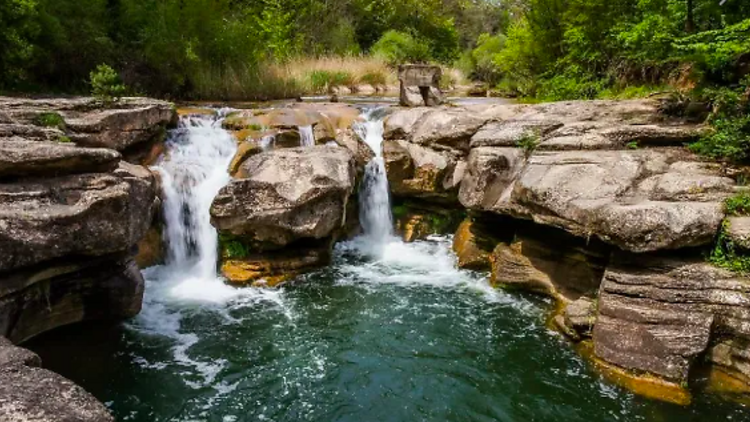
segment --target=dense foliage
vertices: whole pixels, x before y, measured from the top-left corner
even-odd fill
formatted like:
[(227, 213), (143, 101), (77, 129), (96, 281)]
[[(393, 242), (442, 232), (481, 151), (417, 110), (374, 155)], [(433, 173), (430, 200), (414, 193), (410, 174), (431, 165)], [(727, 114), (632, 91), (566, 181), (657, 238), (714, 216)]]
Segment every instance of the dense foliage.
[[(199, 94), (208, 84), (236, 78), (243, 85), (267, 82), (265, 65), (283, 63), (292, 58), (332, 55), (352, 55), (367, 54), (377, 45), (377, 50), (394, 60), (411, 59), (449, 64), (457, 58), (462, 48), (471, 47), (481, 32), (496, 31), (502, 19), (501, 7), (486, 1), (468, 0), (90, 0), (3, 0), (0, 7), (0, 90), (13, 91), (41, 90), (86, 91), (90, 72), (103, 63), (117, 70), (126, 85), (136, 92), (184, 97)], [(280, 96), (290, 87), (281, 87)]]

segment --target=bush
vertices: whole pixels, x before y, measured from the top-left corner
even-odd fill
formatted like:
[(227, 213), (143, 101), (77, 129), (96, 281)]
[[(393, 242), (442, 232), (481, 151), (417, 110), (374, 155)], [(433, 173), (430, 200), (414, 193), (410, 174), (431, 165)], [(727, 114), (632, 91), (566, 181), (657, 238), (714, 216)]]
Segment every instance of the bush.
[(49, 127), (64, 129), (65, 125), (65, 121), (60, 114), (53, 112), (46, 112), (38, 115), (33, 119), (33, 123), (38, 126)]
[(703, 89), (693, 94), (700, 101), (711, 102), (713, 110), (709, 118), (709, 122), (713, 127), (713, 131), (694, 144), (690, 145), (691, 151), (716, 159), (727, 160), (740, 163), (750, 161), (750, 103), (746, 97), (746, 93), (750, 86), (750, 76), (736, 89), (723, 88), (715, 89)]
[(90, 73), (90, 78), (91, 92), (94, 97), (103, 102), (108, 103), (114, 101), (118, 101), (125, 94), (126, 88), (121, 82), (118, 74), (109, 65), (103, 64), (98, 66), (95, 70)]
[(328, 90), (333, 87), (341, 86), (352, 87), (355, 83), (354, 77), (346, 71), (314, 70), (307, 75), (312, 90), (316, 93), (326, 92)]
[(461, 70), (470, 75), (474, 79), (492, 84), (497, 84), (500, 80), (502, 73), (496, 57), (503, 51), (506, 42), (506, 38), (503, 34), (491, 35), (486, 33), (479, 36), (476, 47), (468, 53), (464, 55), (459, 63)]
[(408, 33), (392, 30), (385, 33), (380, 39), (372, 48), (371, 52), (374, 56), (383, 60), (393, 66), (406, 63), (423, 63), (428, 62), (431, 57), (430, 50), (426, 42), (418, 39)]

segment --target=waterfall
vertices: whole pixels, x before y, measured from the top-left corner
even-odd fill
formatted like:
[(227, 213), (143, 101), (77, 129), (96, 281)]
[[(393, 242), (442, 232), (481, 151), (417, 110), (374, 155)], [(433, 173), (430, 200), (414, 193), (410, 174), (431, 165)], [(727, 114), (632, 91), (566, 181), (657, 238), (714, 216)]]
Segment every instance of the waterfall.
[(163, 207), (165, 226), (164, 237), (168, 250), (165, 272), (180, 274), (203, 279), (216, 279), (217, 245), (217, 233), (210, 223), (210, 206), (218, 191), (228, 183), (230, 178), (226, 170), (236, 150), (236, 143), (230, 134), (221, 127), (222, 110), (218, 118), (207, 116), (190, 116), (181, 118), (178, 128), (172, 131), (167, 141), (167, 152), (156, 168), (161, 175), (163, 194)]
[(308, 125), (306, 126), (299, 126), (298, 128), (301, 138), (300, 142), (301, 146), (306, 147), (310, 147), (315, 145), (315, 139), (312, 125)]
[(376, 108), (367, 111), (362, 114), (364, 121), (355, 123), (354, 130), (367, 145), (377, 154), (366, 167), (364, 179), (360, 191), (359, 199), (360, 211), (360, 221), (366, 238), (374, 245), (380, 245), (387, 242), (392, 236), (392, 222), (389, 189), (384, 160), (382, 154), (382, 147), (384, 127), (382, 109)]

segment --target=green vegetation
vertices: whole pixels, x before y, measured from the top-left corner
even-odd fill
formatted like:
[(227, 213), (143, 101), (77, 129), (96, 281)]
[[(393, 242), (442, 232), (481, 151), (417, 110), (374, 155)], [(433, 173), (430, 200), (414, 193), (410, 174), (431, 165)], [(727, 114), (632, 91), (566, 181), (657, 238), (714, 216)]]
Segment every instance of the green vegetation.
[(222, 257), (228, 259), (241, 259), (246, 258), (250, 255), (250, 250), (241, 240), (234, 236), (225, 234), (219, 234), (219, 250)]
[(540, 139), (538, 135), (526, 135), (516, 142), (516, 147), (522, 149), (528, 158), (536, 149), (540, 143)]
[(95, 70), (90, 73), (90, 78), (91, 92), (94, 97), (105, 103), (109, 103), (114, 101), (118, 101), (125, 93), (125, 86), (120, 81), (119, 75), (108, 65), (99, 65)]
[(711, 252), (709, 258), (709, 262), (719, 267), (727, 269), (737, 273), (746, 274), (750, 273), (750, 256), (742, 252), (727, 235), (730, 223), (729, 220), (725, 220), (720, 231), (714, 248)]
[[(153, 0), (4, 0), (0, 7), (0, 91), (8, 93), (37, 92), (87, 93), (89, 74), (104, 62), (115, 70), (129, 91), (164, 97), (196, 99), (263, 99), (296, 96), (308, 91), (308, 84), (322, 87), (321, 78), (329, 83), (343, 79), (377, 85), (393, 81), (387, 72), (362, 72), (343, 67), (326, 76), (298, 75), (312, 69), (294, 68), (310, 60), (346, 57), (339, 65), (357, 65), (360, 58), (368, 59), (377, 53), (396, 60), (411, 59), (451, 65), (463, 49), (471, 47), (482, 32), (498, 30), (506, 7), (489, 2), (469, 0)], [(116, 99), (119, 93), (109, 91), (104, 94)]]
[(626, 147), (629, 149), (633, 150), (637, 150), (640, 147), (638, 142), (637, 141), (633, 141), (628, 143), (627, 143)]
[(740, 193), (729, 198), (725, 201), (725, 205), (726, 213), (731, 216), (746, 216), (750, 215), (750, 194), (746, 193)]
[(33, 118), (33, 123), (38, 126), (54, 128), (63, 129), (65, 128), (65, 122), (62, 116), (55, 112), (46, 112), (38, 115)]
[(61, 136), (58, 138), (58, 142), (63, 143), (70, 143), (73, 141), (67, 136)]

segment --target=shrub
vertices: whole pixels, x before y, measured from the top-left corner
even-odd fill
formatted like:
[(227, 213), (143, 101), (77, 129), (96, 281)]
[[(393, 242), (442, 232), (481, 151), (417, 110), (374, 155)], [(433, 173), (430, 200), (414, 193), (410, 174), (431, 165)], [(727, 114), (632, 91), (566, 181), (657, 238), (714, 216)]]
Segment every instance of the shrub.
[(90, 78), (91, 92), (94, 97), (103, 102), (108, 103), (114, 101), (118, 101), (125, 94), (126, 88), (121, 82), (118, 74), (109, 65), (103, 64), (98, 66), (95, 70), (90, 73)]
[(540, 140), (538, 135), (527, 135), (522, 138), (516, 142), (516, 146), (522, 149), (527, 157), (531, 155), (535, 151), (539, 144)]
[(428, 61), (431, 57), (430, 49), (426, 42), (418, 39), (408, 33), (392, 30), (385, 33), (376, 44), (372, 46), (371, 52), (374, 56), (383, 60), (393, 66), (405, 63), (423, 63)]
[(229, 259), (242, 259), (248, 257), (250, 253), (249, 248), (241, 241), (232, 235), (220, 234), (219, 237), (219, 246), (222, 257)]
[(349, 87), (354, 85), (354, 77), (346, 71), (341, 70), (337, 71), (321, 70), (313, 70), (308, 74), (307, 79), (309, 80), (310, 86), (315, 93), (323, 92), (333, 87), (340, 86), (344, 86)]
[(33, 123), (38, 126), (49, 127), (64, 129), (65, 125), (65, 121), (60, 114), (53, 112), (46, 112), (38, 115), (33, 119)]

